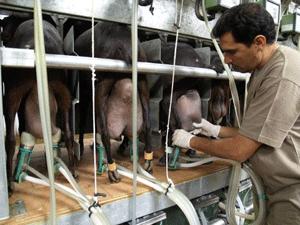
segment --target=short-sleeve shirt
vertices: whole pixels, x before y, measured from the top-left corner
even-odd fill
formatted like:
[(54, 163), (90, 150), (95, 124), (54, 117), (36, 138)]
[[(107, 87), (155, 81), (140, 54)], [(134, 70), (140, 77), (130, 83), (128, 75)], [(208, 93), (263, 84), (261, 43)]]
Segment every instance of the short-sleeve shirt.
[(261, 69), (254, 71), (251, 76), (248, 88), (247, 108), (239, 130), (240, 134), (262, 143), (260, 147), (249, 160), (254, 170), (262, 179), (266, 189), (266, 193), (269, 199), (268, 204), (269, 207), (278, 202), (288, 202), (295, 206), (300, 210), (300, 116), (300, 52), (284, 46), (279, 46), (270, 59)]

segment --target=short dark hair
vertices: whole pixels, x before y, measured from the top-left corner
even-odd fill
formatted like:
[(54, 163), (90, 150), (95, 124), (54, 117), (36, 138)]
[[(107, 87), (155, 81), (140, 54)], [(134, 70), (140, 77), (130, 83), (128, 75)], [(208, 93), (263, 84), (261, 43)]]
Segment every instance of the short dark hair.
[(250, 46), (257, 35), (264, 35), (266, 38), (268, 44), (274, 43), (276, 36), (276, 31), (274, 21), (272, 17), (260, 4), (256, 3), (245, 3), (233, 7), (224, 12), (217, 22), (212, 31), (212, 35), (217, 38), (220, 38), (224, 33), (231, 32), (236, 42), (244, 43), (248, 46)]

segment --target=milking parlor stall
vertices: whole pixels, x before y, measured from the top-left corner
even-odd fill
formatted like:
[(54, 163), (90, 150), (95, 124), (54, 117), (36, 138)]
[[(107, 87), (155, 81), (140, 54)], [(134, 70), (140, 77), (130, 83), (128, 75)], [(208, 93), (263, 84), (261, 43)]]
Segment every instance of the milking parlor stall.
[(239, 127), (246, 104), (247, 93), (246, 89), (250, 75), (233, 71), (222, 60), (223, 56), (217, 40), (211, 38), (210, 32), (219, 17), (229, 8), (245, 2), (255, 2), (264, 6), (271, 14), (278, 29), (278, 41), (298, 49), (299, 16), (297, 3), (290, 1), (266, 0), (253, 1), (231, 0), (41, 0), (0, 0), (1, 34), (0, 112), (1, 116), (0, 125), (0, 224), (83, 224), (196, 225), (226, 225), (260, 224), (265, 216), (264, 192), (260, 180), (247, 164), (218, 158), (190, 149), (182, 149), (172, 145), (172, 135), (177, 128), (196, 133), (192, 123), (199, 123), (203, 118), (214, 124), (226, 126)]

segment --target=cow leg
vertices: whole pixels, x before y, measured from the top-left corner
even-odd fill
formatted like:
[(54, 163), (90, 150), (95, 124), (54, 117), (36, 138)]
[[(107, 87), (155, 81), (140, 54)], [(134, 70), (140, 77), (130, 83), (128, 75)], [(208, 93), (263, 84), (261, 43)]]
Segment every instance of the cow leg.
[(145, 145), (144, 160), (145, 158), (144, 168), (147, 172), (152, 173), (153, 171), (153, 152), (150, 143), (151, 136), (150, 131), (149, 111), (149, 92), (146, 81), (145, 77), (141, 77), (141, 78), (138, 84), (139, 95), (141, 102), (143, 115), (144, 127), (145, 141)]
[[(56, 97), (51, 100), (53, 101), (57, 101), (62, 113), (62, 119), (63, 117), (62, 123), (64, 134), (64, 139), (68, 153), (69, 164), (69, 168), (72, 174), (76, 179), (78, 176), (76, 172), (76, 165), (78, 161), (78, 159), (77, 158), (75, 163), (74, 144), (74, 140), (73, 133), (70, 126), (71, 121), (70, 117), (71, 95), (66, 87), (62, 82), (58, 81), (52, 81), (50, 84), (51, 87), (51, 91), (53, 91), (55, 96)], [(51, 116), (53, 129), (54, 131), (56, 113), (52, 109), (52, 118)]]
[(12, 109), (9, 109), (10, 112), (8, 113), (4, 113), (5, 117), (6, 127), (6, 133), (5, 144), (7, 159), (7, 172), (8, 184), (8, 188), (9, 194), (12, 194), (14, 188), (13, 187), (13, 178), (12, 171), (13, 171), (12, 167), (13, 157), (15, 153), (16, 140), (14, 130), (14, 123), (15, 119), (16, 111)]
[[(176, 107), (176, 102), (179, 97), (181, 93), (174, 91), (173, 94), (173, 99), (171, 107), (171, 113), (169, 125), (169, 129), (168, 146), (171, 146), (172, 140), (172, 135), (176, 128), (177, 127), (179, 127), (179, 121), (178, 116), (175, 109)], [(170, 97), (169, 95), (165, 95), (161, 103), (161, 114), (160, 118), (163, 118), (165, 121), (162, 122), (162, 129), (166, 131), (166, 130), (168, 115), (170, 101)], [(163, 166), (165, 165), (166, 157), (166, 153), (164, 153), (164, 154), (159, 160), (159, 165)], [(166, 132), (164, 132), (164, 141), (163, 146), (165, 146), (166, 136)], [(171, 157), (169, 154), (169, 162), (171, 161)]]
[(80, 154), (82, 157), (84, 150), (84, 137), (86, 122), (88, 111), (90, 107), (91, 95), (90, 81), (88, 80), (89, 74), (82, 72), (80, 72), (84, 74), (80, 74), (80, 80), (79, 84), (80, 88), (80, 98), (79, 109), (80, 113), (79, 124), (79, 140), (80, 150)]
[(108, 130), (107, 121), (107, 117), (106, 112), (107, 114), (108, 99), (110, 92), (112, 89), (115, 82), (115, 79), (111, 78), (106, 78), (99, 82), (96, 87), (95, 100), (97, 104), (96, 107), (96, 122), (97, 130), (100, 134), (101, 136), (101, 140), (106, 152), (107, 159), (108, 165), (108, 175), (110, 182), (112, 182), (116, 183), (120, 181), (120, 176), (117, 171), (115, 162), (112, 158), (111, 151), (110, 140), (110, 136)]
[(11, 195), (13, 191), (13, 170), (12, 166), (13, 162), (13, 157), (15, 153), (16, 140), (15, 133), (14, 125), (15, 119), (16, 114), (20, 106), (21, 101), (24, 89), (19, 89), (18, 91), (14, 89), (10, 89), (12, 90), (8, 90), (4, 99), (4, 114), (6, 126), (6, 131), (5, 144), (7, 159), (7, 168), (8, 190), (10, 195)]
[(69, 164), (69, 168), (71, 171), (72, 175), (76, 178), (78, 178), (78, 175), (76, 171), (76, 164), (78, 164), (78, 160), (75, 156), (74, 151), (74, 140), (73, 133), (70, 128), (70, 124), (69, 111), (65, 111), (63, 112), (64, 118), (63, 124), (64, 128), (64, 134), (65, 142), (68, 153)]

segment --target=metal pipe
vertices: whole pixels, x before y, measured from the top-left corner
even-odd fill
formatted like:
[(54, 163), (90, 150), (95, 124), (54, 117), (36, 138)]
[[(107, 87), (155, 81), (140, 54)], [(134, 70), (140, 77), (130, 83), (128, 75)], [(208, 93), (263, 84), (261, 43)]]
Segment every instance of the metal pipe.
[[(0, 50), (1, 51), (2, 65), (6, 67), (34, 68), (34, 64), (35, 58), (33, 50), (25, 49), (7, 48), (1, 47)], [(48, 68), (71, 69), (75, 69), (90, 70), (91, 58), (89, 57), (74, 56), (51, 54), (46, 54), (46, 61)], [(217, 74), (213, 69), (191, 67), (181, 66), (176, 66), (176, 75), (181, 76), (208, 78), (223, 79), (228, 79), (227, 73)], [(132, 70), (131, 66), (128, 66), (124, 61), (118, 60), (99, 58), (95, 58), (95, 68), (97, 71), (118, 72), (123, 72), (130, 73)], [(138, 62), (137, 65), (138, 72), (145, 73), (150, 73), (164, 75), (172, 75), (172, 65), (154, 63)], [(245, 80), (250, 75), (246, 73), (233, 72), (234, 80)]]
[(1, 57), (0, 59), (0, 109), (0, 191), (1, 195), (0, 196), (0, 203), (1, 201), (0, 208), (0, 220), (3, 220), (9, 218), (9, 212), (8, 193), (7, 175), (6, 166), (6, 155), (4, 141), (4, 130), (3, 109), (3, 97), (2, 80)]
[(300, 35), (298, 35), (298, 39), (297, 48), (299, 52), (300, 50)]
[(133, 178), (132, 185), (133, 183), (133, 188), (132, 193), (133, 191), (132, 212), (132, 224), (135, 225), (136, 223), (136, 203), (137, 181), (137, 127), (137, 88), (138, 82), (137, 73), (138, 51), (138, 27), (137, 23), (138, 11), (138, 2), (137, 0), (133, 0), (132, 3), (132, 9), (131, 28), (131, 32), (132, 54), (132, 108), (132, 139), (133, 161)]

